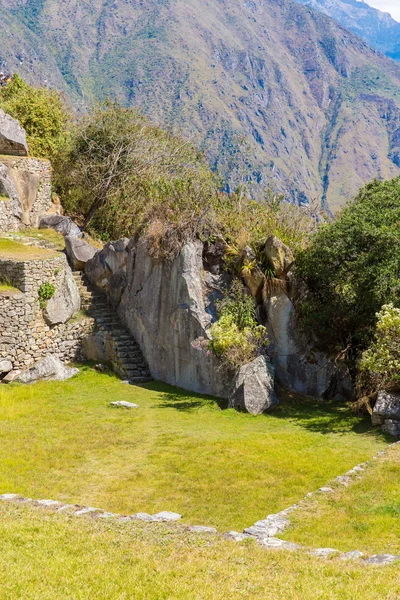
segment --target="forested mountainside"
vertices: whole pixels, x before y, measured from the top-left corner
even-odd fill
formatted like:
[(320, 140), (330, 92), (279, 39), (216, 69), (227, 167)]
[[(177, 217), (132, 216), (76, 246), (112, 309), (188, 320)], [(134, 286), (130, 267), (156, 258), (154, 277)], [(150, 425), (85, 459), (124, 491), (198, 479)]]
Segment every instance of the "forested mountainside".
[(254, 0), (242, 3), (238, 0), (141, 0), (109, 2), (105, 0), (0, 0), (2, 17), (1, 26), (0, 67), (4, 70), (17, 71), (30, 82), (43, 83), (66, 90), (79, 107), (111, 95), (127, 105), (136, 105), (153, 119), (180, 132), (205, 150), (213, 167), (217, 168), (231, 185), (250, 177), (257, 192), (270, 188), (284, 193), (292, 202), (303, 203), (317, 199), (334, 211), (355, 194), (360, 186), (374, 177), (390, 178), (400, 173), (400, 67), (371, 48), (362, 40), (324, 15), (289, 0)]
[(383, 12), (373, 7), (361, 0), (295, 0), (298, 2), (331, 17), (337, 21), (342, 25), (366, 40), (369, 44), (395, 60), (400, 60), (400, 24), (391, 17), (390, 14)]

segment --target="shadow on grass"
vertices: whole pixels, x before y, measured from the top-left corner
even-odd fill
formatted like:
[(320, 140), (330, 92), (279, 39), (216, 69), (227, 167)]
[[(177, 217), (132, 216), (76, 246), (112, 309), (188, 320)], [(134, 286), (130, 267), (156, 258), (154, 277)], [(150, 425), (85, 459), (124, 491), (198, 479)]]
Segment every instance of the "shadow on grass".
[[(343, 434), (351, 432), (374, 437), (389, 442), (393, 441), (390, 435), (386, 434), (379, 428), (373, 427), (369, 416), (358, 416), (352, 413), (350, 404), (340, 404), (329, 401), (322, 401), (292, 393), (280, 389), (278, 392), (280, 403), (273, 411), (265, 413), (256, 418), (267, 419), (273, 417), (280, 419), (293, 421), (298, 426), (310, 431), (326, 434)], [(141, 387), (163, 394), (162, 401), (153, 408), (171, 408), (181, 412), (194, 412), (206, 407), (218, 406), (220, 410), (228, 409), (228, 401), (190, 392), (159, 382), (150, 382)]]
[(307, 430), (324, 434), (343, 434), (351, 431), (359, 434), (371, 436), (391, 443), (394, 439), (388, 434), (384, 433), (381, 429), (372, 426), (370, 415), (357, 415), (352, 412), (350, 403), (346, 403), (340, 404), (336, 402), (318, 400), (296, 394), (280, 389), (278, 393), (280, 401), (280, 403), (272, 414), (277, 418), (295, 421), (297, 425), (302, 427)]

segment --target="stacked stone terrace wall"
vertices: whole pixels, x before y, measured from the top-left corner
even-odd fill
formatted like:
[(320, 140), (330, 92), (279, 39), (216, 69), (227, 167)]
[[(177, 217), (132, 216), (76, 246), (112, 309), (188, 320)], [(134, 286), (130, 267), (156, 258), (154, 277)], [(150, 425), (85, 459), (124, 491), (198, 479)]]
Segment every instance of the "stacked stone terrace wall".
[(69, 361), (81, 358), (82, 339), (93, 330), (94, 322), (91, 318), (79, 315), (64, 324), (59, 324), (51, 327), (46, 323), (39, 301), (38, 291), (42, 284), (48, 282), (57, 285), (57, 281), (69, 267), (64, 254), (56, 257), (43, 260), (36, 260), (19, 262), (0, 260), (0, 279), (7, 279), (19, 290), (5, 295), (0, 294), (0, 358), (11, 361), (14, 369), (24, 369), (31, 366), (40, 359), (49, 354), (54, 354), (64, 361)]
[(17, 231), (25, 227), (37, 227), (41, 216), (53, 209), (52, 198), (52, 169), (49, 161), (30, 157), (7, 156), (1, 155), (0, 162), (7, 168), (8, 174), (15, 187), (16, 194), (8, 199), (0, 200), (0, 232)]

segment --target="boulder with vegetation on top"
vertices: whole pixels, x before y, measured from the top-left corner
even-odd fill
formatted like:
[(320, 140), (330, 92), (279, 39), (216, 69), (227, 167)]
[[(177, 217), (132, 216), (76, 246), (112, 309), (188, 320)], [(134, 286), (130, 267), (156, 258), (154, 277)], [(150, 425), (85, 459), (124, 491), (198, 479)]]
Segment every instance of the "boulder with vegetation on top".
[(10, 115), (7, 114), (0, 108), (0, 155), (27, 156), (28, 154), (28, 148), (26, 138), (26, 133), (17, 120), (13, 119)]

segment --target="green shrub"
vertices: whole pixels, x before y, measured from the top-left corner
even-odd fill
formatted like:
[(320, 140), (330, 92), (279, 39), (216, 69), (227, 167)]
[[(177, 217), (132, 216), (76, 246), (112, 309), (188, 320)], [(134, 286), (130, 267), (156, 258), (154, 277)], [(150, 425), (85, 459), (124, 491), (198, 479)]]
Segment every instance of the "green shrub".
[(395, 308), (393, 304), (389, 304), (382, 307), (381, 311), (377, 315), (377, 321), (375, 339), (371, 345), (363, 354), (360, 363), (360, 369), (362, 373), (367, 373), (375, 391), (381, 389), (400, 388), (400, 308)]
[(210, 330), (212, 338), (210, 342), (210, 349), (228, 365), (235, 369), (253, 360), (267, 342), (266, 331), (264, 327), (258, 324), (256, 316), (254, 299), (245, 293), (242, 284), (235, 280), (229, 294), (217, 304), (219, 318), (213, 325)]
[(306, 283), (309, 292), (301, 297), (298, 307), (304, 325), (308, 330), (317, 332), (322, 346), (335, 350), (351, 348), (355, 351), (365, 349), (372, 339), (376, 321), (376, 314), (385, 303), (400, 304), (400, 178), (384, 182), (374, 181), (361, 190), (353, 203), (348, 205), (334, 222), (323, 225), (311, 238), (310, 245), (304, 250), (297, 253), (296, 273), (298, 278)]
[(51, 282), (46, 282), (42, 284), (41, 284), (38, 290), (38, 292), (39, 302), (42, 309), (46, 308), (47, 302), (47, 301), (51, 299), (54, 295), (56, 291), (56, 289), (55, 285), (50, 283)]
[(70, 115), (62, 96), (56, 91), (45, 88), (38, 88), (29, 85), (20, 77), (16, 74), (6, 86), (0, 88), (0, 107), (14, 118), (18, 120), (27, 133), (27, 139), (30, 155), (40, 158), (53, 159), (66, 142), (68, 126)]

